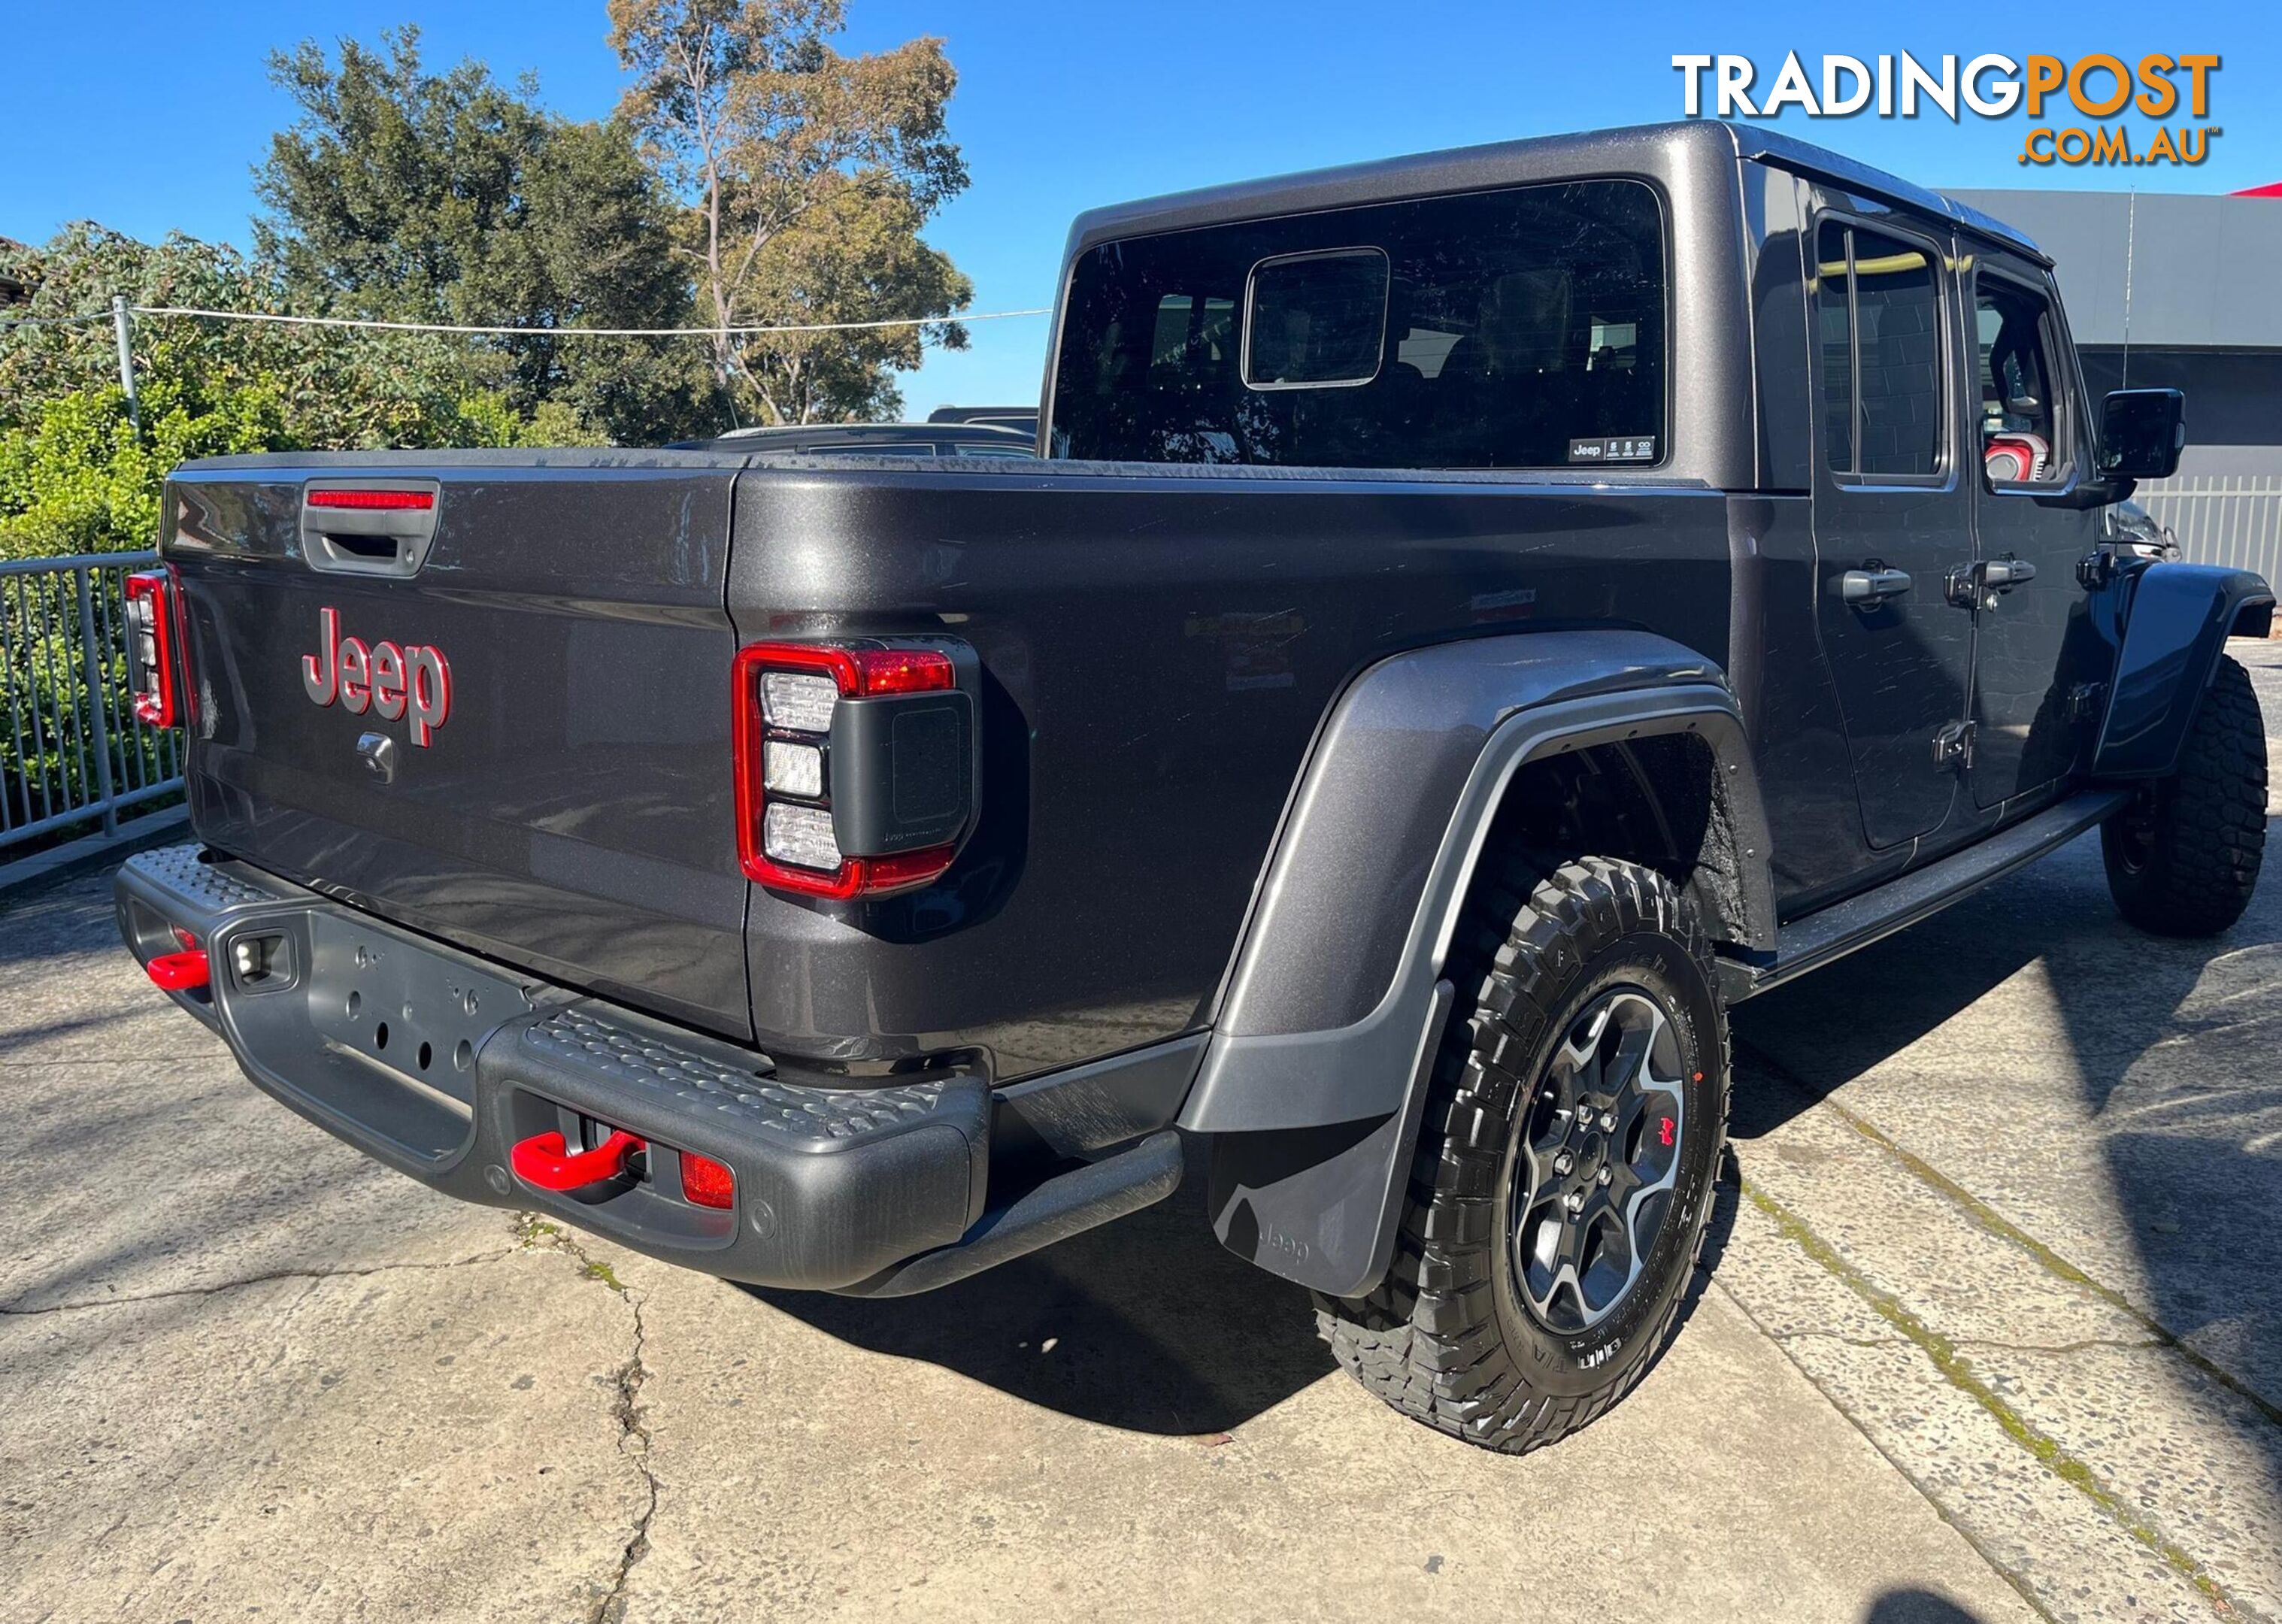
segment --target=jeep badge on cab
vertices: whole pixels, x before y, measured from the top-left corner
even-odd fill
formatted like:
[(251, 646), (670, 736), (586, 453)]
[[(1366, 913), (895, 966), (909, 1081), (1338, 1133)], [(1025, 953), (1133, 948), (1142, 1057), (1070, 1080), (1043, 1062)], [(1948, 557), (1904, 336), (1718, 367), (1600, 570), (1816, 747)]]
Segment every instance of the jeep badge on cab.
[(1488, 1448), (1524, 1451), (1590, 1422), (1635, 1383), (1670, 1333), (1710, 1216), (1729, 1103), (1727, 1012), (2098, 828), (2123, 918), (2157, 933), (2216, 933), (2243, 912), (2262, 863), (2267, 769), (2258, 708), (2224, 638), (2266, 630), (2274, 598), (2255, 574), (2172, 562), (2105, 521), (2108, 508), (2176, 466), (2186, 416), (2176, 391), (2086, 395), (2048, 259), (2009, 227), (1902, 180), (1759, 129), (1704, 120), (1423, 156), (1097, 210), (1071, 232), (1035, 459), (789, 454), (759, 437), (673, 450), (268, 455), (187, 462), (167, 486), (160, 570), (128, 583), (136, 712), (186, 729), (192, 843), (132, 859), (116, 882), (124, 937), (167, 994), (221, 1034), (257, 1086), (375, 1158), (464, 1200), (545, 1212), (659, 1257), (745, 1283), (877, 1296), (923, 1293), (1164, 1199), (1192, 1171), (1221, 1243), (1312, 1293), (1323, 1336), (1362, 1383), (1418, 1420)]

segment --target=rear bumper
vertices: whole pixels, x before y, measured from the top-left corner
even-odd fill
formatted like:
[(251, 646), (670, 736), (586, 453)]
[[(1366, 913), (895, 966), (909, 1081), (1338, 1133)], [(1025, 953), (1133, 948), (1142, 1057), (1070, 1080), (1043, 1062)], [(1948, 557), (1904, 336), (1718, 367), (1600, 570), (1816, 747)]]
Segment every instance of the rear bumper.
[[(261, 871), (182, 845), (132, 858), (114, 882), (121, 935), (141, 962), (183, 951), (182, 932), (207, 954), (209, 983), (168, 994), (222, 1036), (249, 1078), (286, 1105), (356, 1147), (444, 1193), (486, 1205), (547, 1211), (637, 1249), (724, 1278), (769, 1286), (892, 1293), (936, 1285), (1168, 1194), (1181, 1177), (1178, 1139), (1165, 1129), (1179, 1093), (1133, 1112), (1126, 1138), (1060, 1149), (1063, 1171), (1029, 1183), (990, 1213), (994, 1111), (1007, 1115), (982, 1077), (950, 1069), (866, 1089), (787, 1075), (765, 1056), (529, 978), (408, 933)], [(511, 1146), (552, 1131), (576, 1147), (610, 1128), (639, 1136), (649, 1149), (631, 1171), (569, 1193), (538, 1187), (516, 1172)], [(734, 1174), (733, 1205), (726, 1210), (687, 1200), (679, 1173), (685, 1153), (719, 1162)], [(1034, 1084), (1024, 1115), (1000, 1131), (1032, 1160), (1056, 1135)], [(1068, 1099), (1090, 1105), (1099, 1079), (1075, 1073)]]

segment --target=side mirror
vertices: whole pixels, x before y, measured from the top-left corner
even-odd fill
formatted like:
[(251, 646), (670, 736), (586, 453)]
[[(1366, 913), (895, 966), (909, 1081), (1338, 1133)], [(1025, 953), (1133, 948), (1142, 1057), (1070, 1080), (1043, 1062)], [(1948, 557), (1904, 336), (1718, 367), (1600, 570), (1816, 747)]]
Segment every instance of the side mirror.
[(2161, 479), (2175, 473), (2186, 439), (2183, 392), (2175, 389), (2147, 389), (2112, 392), (2104, 398), (2099, 465), (2101, 477), (2111, 479)]

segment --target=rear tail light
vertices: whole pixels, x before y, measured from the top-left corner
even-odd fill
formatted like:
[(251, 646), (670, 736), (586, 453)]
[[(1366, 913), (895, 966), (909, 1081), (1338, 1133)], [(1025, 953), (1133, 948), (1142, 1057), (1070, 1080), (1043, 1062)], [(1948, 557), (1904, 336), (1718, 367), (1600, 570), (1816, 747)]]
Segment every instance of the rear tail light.
[(174, 727), (181, 719), (173, 654), (175, 620), (171, 578), (164, 569), (131, 573), (123, 578), (128, 677), (134, 712), (141, 722), (155, 727)]
[(835, 899), (882, 895), (928, 883), (947, 870), (972, 820), (975, 799), (974, 732), (971, 653), (961, 647), (762, 643), (740, 649), (733, 672), (739, 858), (749, 877), (772, 889)]

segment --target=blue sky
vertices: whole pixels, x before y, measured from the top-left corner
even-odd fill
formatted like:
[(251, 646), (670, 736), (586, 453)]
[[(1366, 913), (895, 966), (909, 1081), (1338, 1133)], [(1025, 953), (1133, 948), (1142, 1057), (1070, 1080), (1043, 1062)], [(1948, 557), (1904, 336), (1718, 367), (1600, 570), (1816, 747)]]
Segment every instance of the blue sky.
[[(1941, 55), (2219, 52), (2209, 122), (2223, 128), (2208, 164), (2188, 170), (2026, 169), (2018, 160), (2028, 119), (1809, 120), (1789, 111), (1777, 127), (1936, 186), (2037, 186), (2223, 191), (2282, 180), (2282, 5), (2243, 0), (2164, 8), (2094, 0), (2018, 9), (1916, 0), (1906, 4), (1554, 4), (1327, 0), (1162, 0), (1153, 5), (1062, 0), (852, 0), (848, 48), (878, 48), (924, 32), (943, 35), (962, 79), (951, 119), (974, 182), (928, 232), (973, 278), (981, 311), (1049, 303), (1068, 217), (1087, 206), (1203, 184), (1432, 148), (1680, 116), (1675, 52), (1746, 53), (1770, 79), (1786, 52)], [(265, 53), (303, 37), (374, 36), (384, 25), (417, 21), (432, 63), (477, 56), (504, 78), (535, 70), (546, 101), (578, 117), (607, 113), (621, 88), (601, 0), (311, 0), (209, 5), (120, 0), (94, 10), (40, 0), (4, 0), (0, 89), (11, 152), (0, 168), (0, 234), (36, 241), (82, 216), (144, 237), (174, 229), (243, 242), (253, 205), (250, 174), (291, 110), (265, 78)], [(944, 401), (1033, 400), (1037, 391), (1046, 324), (1035, 319), (977, 325), (972, 351), (936, 357), (904, 384), (914, 416)]]

